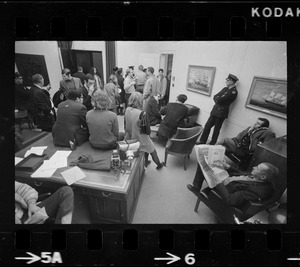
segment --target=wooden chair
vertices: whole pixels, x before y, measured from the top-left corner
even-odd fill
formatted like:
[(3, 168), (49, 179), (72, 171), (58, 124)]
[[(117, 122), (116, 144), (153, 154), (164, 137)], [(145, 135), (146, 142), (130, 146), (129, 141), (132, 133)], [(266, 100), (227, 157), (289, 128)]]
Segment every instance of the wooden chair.
[(284, 176), (279, 175), (275, 181), (275, 185), (277, 189), (273, 196), (268, 199), (260, 201), (249, 201), (242, 206), (238, 208), (233, 206), (226, 205), (221, 197), (214, 188), (210, 188), (208, 187), (200, 191), (200, 193), (196, 193), (198, 197), (194, 210), (197, 213), (200, 202), (201, 201), (217, 215), (221, 222), (235, 224), (234, 217), (235, 215), (241, 223), (243, 222), (260, 212), (264, 210), (269, 210), (277, 206), (282, 196), (286, 189), (286, 181)]
[(27, 123), (28, 123), (28, 124), (30, 131), (33, 127), (32, 123), (28, 115), (28, 114), (27, 110), (25, 110), (21, 111), (15, 112), (15, 121), (19, 126), (22, 131), (22, 127), (21, 125), (23, 121)]
[(194, 126), (196, 127), (188, 128), (177, 128), (177, 131), (175, 135), (167, 141), (166, 147), (165, 150), (165, 159), (164, 161), (166, 166), (168, 154), (170, 154), (178, 156), (183, 156), (184, 158), (184, 170), (186, 170), (186, 159), (190, 157), (188, 156), (190, 155), (195, 144), (198, 138), (203, 130), (203, 126)]

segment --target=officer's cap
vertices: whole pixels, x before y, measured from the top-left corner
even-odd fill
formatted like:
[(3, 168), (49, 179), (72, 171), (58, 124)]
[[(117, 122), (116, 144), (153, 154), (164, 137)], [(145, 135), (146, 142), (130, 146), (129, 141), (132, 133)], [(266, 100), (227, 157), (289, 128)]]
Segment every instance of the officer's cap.
[(230, 73), (226, 79), (229, 79), (235, 82), (237, 82), (239, 80), (235, 75), (231, 74)]

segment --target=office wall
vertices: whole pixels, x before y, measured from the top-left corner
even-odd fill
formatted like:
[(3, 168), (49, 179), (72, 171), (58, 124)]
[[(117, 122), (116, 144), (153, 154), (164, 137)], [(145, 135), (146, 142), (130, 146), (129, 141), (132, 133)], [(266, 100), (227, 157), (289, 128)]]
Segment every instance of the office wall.
[[(258, 117), (263, 117), (268, 118), (271, 124), (270, 128), (279, 136), (286, 134), (287, 125), (285, 119), (277, 117), (244, 107), (246, 102), (251, 85), (254, 76), (261, 76), (279, 78), (287, 78), (286, 42), (220, 42), (206, 41), (200, 42), (179, 41), (177, 42), (118, 42), (117, 49), (117, 54), (122, 56), (119, 62), (134, 62), (138, 61), (139, 53), (154, 53), (158, 54), (167, 53), (174, 53), (173, 68), (173, 76), (175, 80), (171, 84), (170, 97), (170, 101), (175, 101), (177, 95), (184, 92), (188, 97), (187, 103), (200, 107), (201, 111), (197, 122), (204, 125), (214, 104), (213, 95), (219, 92), (225, 85), (225, 79), (229, 73), (235, 74), (240, 80), (237, 84), (238, 92), (238, 97), (231, 107), (229, 117), (224, 123), (219, 136), (221, 138), (225, 136), (233, 136), (249, 125), (253, 124)], [(216, 70), (211, 97), (186, 90), (186, 85), (188, 65), (209, 66), (216, 67)], [(135, 43), (131, 47), (130, 43)]]
[(15, 41), (15, 52), (17, 53), (37, 55), (44, 55), (47, 68), (50, 82), (53, 89), (49, 91), (51, 96), (59, 89), (59, 82), (61, 79), (61, 66), (59, 58), (59, 53), (58, 46), (56, 41)]
[[(139, 55), (144, 54), (151, 54), (152, 52), (152, 46), (157, 42), (145, 42), (119, 41), (121, 42), (116, 42), (116, 59), (117, 65), (119, 68), (123, 68), (124, 74), (128, 66), (134, 66), (134, 69), (137, 70), (139, 65), (140, 65), (139, 60)], [(143, 66), (146, 67), (148, 66)]]

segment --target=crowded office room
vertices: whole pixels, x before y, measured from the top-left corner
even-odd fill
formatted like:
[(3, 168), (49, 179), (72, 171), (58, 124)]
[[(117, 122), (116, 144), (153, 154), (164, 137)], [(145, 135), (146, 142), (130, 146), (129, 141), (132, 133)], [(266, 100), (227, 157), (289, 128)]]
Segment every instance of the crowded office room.
[(287, 220), (287, 53), (286, 42), (280, 41), (15, 41), (15, 224), (286, 224)]

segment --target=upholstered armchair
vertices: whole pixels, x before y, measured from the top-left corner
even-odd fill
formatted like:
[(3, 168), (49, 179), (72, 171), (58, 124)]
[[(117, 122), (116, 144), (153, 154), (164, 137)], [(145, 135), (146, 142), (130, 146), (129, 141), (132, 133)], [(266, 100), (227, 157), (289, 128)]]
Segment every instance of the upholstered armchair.
[[(224, 201), (214, 188), (207, 187), (199, 192), (195, 193), (198, 196), (194, 211), (197, 212), (198, 208), (201, 201), (218, 216), (219, 220), (223, 223), (228, 223), (235, 224), (234, 216), (241, 222), (243, 222), (260, 212), (265, 210), (269, 211), (280, 204), (279, 202), (284, 193), (286, 189), (286, 181), (284, 177), (279, 175), (275, 181), (275, 185), (277, 189), (273, 196), (269, 199), (258, 201), (249, 201), (242, 206), (238, 208), (233, 206), (226, 205)], [(197, 170), (196, 175), (201, 175), (199, 168), (199, 165)]]
[(189, 104), (185, 104), (185, 105), (188, 109), (188, 114), (186, 120), (185, 118), (186, 128), (193, 127), (197, 121), (199, 114), (200, 110), (201, 109), (196, 106)]
[(200, 135), (203, 130), (203, 126), (194, 126), (196, 127), (188, 128), (177, 128), (177, 132), (176, 133), (173, 137), (169, 139), (166, 145), (165, 152), (165, 163), (166, 165), (167, 161), (168, 154), (170, 154), (178, 156), (182, 156), (184, 159), (184, 170), (186, 170), (186, 161), (189, 156), (190, 155), (195, 144)]

